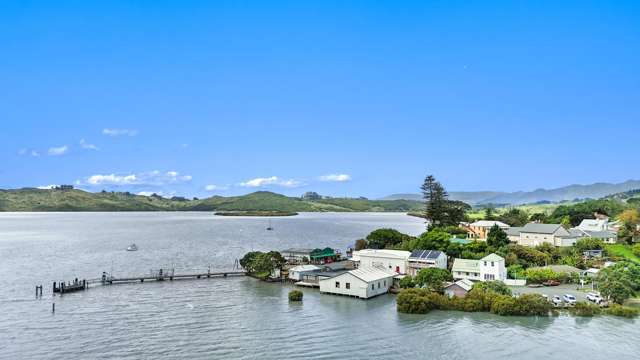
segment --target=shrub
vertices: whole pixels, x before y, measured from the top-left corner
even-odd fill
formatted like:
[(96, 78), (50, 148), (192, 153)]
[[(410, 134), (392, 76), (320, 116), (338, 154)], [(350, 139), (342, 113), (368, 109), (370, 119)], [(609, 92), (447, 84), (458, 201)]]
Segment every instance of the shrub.
[(408, 276), (406, 276), (400, 280), (399, 284), (400, 288), (405, 289), (410, 288), (414, 288), (416, 284), (415, 283), (412, 277), (407, 275)]
[(444, 287), (444, 282), (453, 280), (452, 274), (448, 270), (444, 269), (436, 268), (425, 268), (420, 270), (415, 278), (416, 284), (420, 286), (425, 287), (433, 291), (442, 292)]
[(435, 308), (426, 296), (430, 293), (424, 289), (404, 289), (398, 294), (397, 301), (397, 308), (398, 312), (412, 314), (426, 314)]
[(616, 304), (611, 305), (606, 311), (607, 314), (615, 316), (618, 316), (630, 318), (637, 317), (640, 313), (640, 309), (620, 305)]
[(553, 305), (545, 299), (542, 295), (538, 294), (523, 294), (518, 298), (516, 302), (519, 308), (519, 315), (527, 315), (544, 316), (548, 316), (553, 307)]
[(581, 301), (576, 303), (574, 307), (570, 308), (569, 311), (576, 316), (587, 317), (591, 317), (597, 315), (601, 313), (601, 308), (597, 305), (590, 303)]
[(289, 301), (296, 302), (302, 301), (303, 299), (303, 292), (298, 290), (293, 290), (289, 292), (288, 297)]
[(504, 282), (497, 280), (498, 281), (493, 281), (479, 282), (473, 285), (473, 289), (481, 290), (486, 293), (489, 292), (493, 292), (497, 294), (510, 296), (512, 293), (510, 288), (506, 286)]
[(495, 298), (491, 306), (490, 311), (495, 314), (504, 316), (507, 315), (514, 315), (514, 309), (516, 309), (516, 299), (510, 296), (503, 295), (499, 295), (499, 296)]
[(550, 269), (542, 268), (532, 268), (525, 271), (525, 275), (529, 283), (541, 283), (545, 282), (549, 280), (561, 280), (561, 274), (559, 274)]

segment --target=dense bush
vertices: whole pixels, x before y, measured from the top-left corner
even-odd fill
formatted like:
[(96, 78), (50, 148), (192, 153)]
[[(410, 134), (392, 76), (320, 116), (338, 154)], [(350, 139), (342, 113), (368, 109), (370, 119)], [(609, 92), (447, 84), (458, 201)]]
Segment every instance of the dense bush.
[(372, 232), (365, 238), (369, 247), (373, 249), (380, 249), (389, 248), (411, 240), (413, 237), (402, 233), (394, 229), (385, 228), (383, 229), (379, 229)]
[(288, 293), (288, 297), (289, 301), (296, 302), (302, 301), (303, 299), (303, 292), (298, 290), (293, 290)]
[(525, 271), (525, 275), (529, 283), (539, 284), (545, 282), (549, 280), (553, 280), (562, 281), (563, 275), (552, 270), (547, 268), (530, 268)]
[(504, 282), (496, 280), (498, 281), (493, 281), (479, 282), (473, 285), (473, 289), (483, 291), (484, 293), (493, 292), (500, 295), (504, 295), (511, 296), (512, 294), (511, 290)]
[(580, 301), (576, 303), (574, 307), (570, 308), (569, 311), (576, 316), (587, 317), (591, 317), (601, 313), (601, 308), (597, 305), (587, 302)]
[(417, 285), (428, 289), (432, 291), (439, 292), (443, 292), (444, 282), (447, 281), (452, 281), (453, 279), (452, 275), (449, 271), (445, 269), (435, 268), (426, 268), (420, 270), (414, 280)]
[(636, 317), (640, 314), (640, 309), (630, 307), (626, 306), (622, 306), (617, 304), (614, 304), (607, 309), (606, 308), (606, 313), (610, 315), (617, 316), (625, 317), (629, 318)]
[(400, 280), (399, 285), (402, 289), (414, 288), (416, 285), (413, 278), (410, 276), (408, 275), (406, 276)]
[(399, 312), (419, 314), (425, 314), (433, 310), (455, 310), (467, 312), (486, 312), (490, 311), (499, 315), (528, 315), (547, 316), (552, 309), (552, 305), (541, 296), (536, 294), (528, 294), (516, 299), (508, 295), (502, 295), (491, 291), (485, 292), (479, 289), (474, 289), (468, 293), (465, 298), (449, 298), (444, 295), (429, 291), (425, 289), (407, 289), (401, 291), (397, 299), (397, 308)]

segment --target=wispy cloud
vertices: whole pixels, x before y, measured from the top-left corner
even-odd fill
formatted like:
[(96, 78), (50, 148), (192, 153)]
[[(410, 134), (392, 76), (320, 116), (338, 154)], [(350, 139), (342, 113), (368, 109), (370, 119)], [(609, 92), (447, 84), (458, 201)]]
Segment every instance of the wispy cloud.
[(86, 143), (85, 139), (81, 139), (79, 143), (80, 147), (87, 150), (92, 150), (96, 151), (100, 149), (95, 145), (87, 142)]
[(270, 186), (276, 186), (289, 188), (293, 188), (305, 185), (300, 181), (292, 179), (285, 180), (281, 179), (276, 176), (272, 176), (265, 178), (256, 178), (237, 184), (242, 187), (253, 188), (258, 188)]
[(23, 148), (19, 150), (18, 153), (21, 156), (26, 156), (39, 157), (40, 155), (40, 153), (36, 150)]
[(179, 184), (188, 182), (192, 180), (192, 176), (188, 175), (182, 175), (176, 171), (172, 171), (162, 172), (155, 170), (150, 172), (135, 173), (129, 174), (98, 174), (92, 175), (84, 179), (76, 182), (77, 184), (93, 186), (124, 186), (128, 185), (143, 186), (162, 186), (170, 184)]
[(228, 190), (229, 188), (229, 186), (225, 185), (220, 185), (210, 184), (205, 186), (205, 190), (210, 192), (217, 191), (221, 191)]
[(106, 128), (101, 132), (105, 135), (114, 137), (121, 136), (134, 136), (138, 135), (139, 131), (134, 129), (124, 129), (110, 128)]
[(64, 146), (56, 147), (52, 147), (48, 149), (48, 155), (51, 156), (59, 156), (64, 155), (69, 152), (69, 147), (66, 145), (62, 145)]
[(350, 175), (346, 174), (327, 174), (329, 175), (325, 175), (318, 177), (319, 181), (326, 182), (347, 182), (351, 180), (352, 179)]

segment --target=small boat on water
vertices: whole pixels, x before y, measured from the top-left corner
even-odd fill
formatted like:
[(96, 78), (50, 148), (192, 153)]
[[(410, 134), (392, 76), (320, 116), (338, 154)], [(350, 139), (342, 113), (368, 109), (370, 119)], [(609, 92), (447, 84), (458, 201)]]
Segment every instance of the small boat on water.
[(138, 249), (138, 248), (135, 243), (133, 245), (132, 243), (129, 247), (128, 246), (126, 250), (129, 251), (137, 251)]
[(267, 228), (266, 229), (267, 231), (271, 231), (274, 230), (271, 223), (271, 220), (269, 220), (269, 224)]

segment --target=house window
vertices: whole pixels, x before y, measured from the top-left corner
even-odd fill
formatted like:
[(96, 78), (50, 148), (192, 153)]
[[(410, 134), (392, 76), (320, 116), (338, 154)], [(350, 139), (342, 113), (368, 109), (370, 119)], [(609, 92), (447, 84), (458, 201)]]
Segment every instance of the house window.
[(381, 287), (381, 285), (379, 281), (377, 284), (378, 285), (378, 289), (382, 288)]
[(491, 265), (493, 267), (494, 267), (494, 263), (492, 260)]
[(340, 288), (340, 282), (335, 282), (335, 288)]
[(384, 285), (386, 288), (387, 285), (386, 280), (384, 280)]
[(345, 286), (346, 289), (350, 289), (350, 283), (346, 283)]
[(469, 272), (466, 272), (466, 276), (469, 276)]
[(375, 284), (372, 284), (371, 286), (372, 290), (375, 290)]
[(487, 261), (484, 261), (484, 266), (487, 266)]

